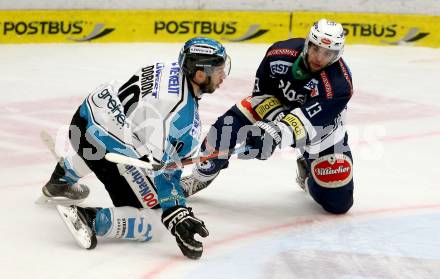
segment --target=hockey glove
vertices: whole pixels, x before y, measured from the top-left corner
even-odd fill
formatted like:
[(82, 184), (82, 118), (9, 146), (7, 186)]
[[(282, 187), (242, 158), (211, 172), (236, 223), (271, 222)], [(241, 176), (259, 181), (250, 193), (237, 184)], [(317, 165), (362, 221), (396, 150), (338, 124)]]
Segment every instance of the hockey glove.
[(246, 141), (246, 145), (252, 149), (256, 149), (258, 152), (255, 157), (260, 160), (265, 160), (269, 158), (273, 153), (275, 149), (281, 142), (281, 132), (278, 126), (274, 123), (266, 120), (258, 121), (253, 125), (260, 129), (260, 136), (255, 136), (250, 133), (247, 136)]
[(169, 231), (175, 236), (177, 244), (185, 256), (191, 259), (199, 259), (203, 252), (203, 244), (199, 241), (195, 240), (194, 236), (196, 233), (203, 237), (207, 237), (209, 233), (203, 222), (194, 216), (190, 207), (178, 206), (173, 206), (162, 213), (162, 222)]

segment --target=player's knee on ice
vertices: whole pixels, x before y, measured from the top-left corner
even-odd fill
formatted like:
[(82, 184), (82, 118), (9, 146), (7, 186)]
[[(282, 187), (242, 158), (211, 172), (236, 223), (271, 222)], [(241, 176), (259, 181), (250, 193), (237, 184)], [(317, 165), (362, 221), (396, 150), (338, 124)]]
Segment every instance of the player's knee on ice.
[(351, 152), (346, 152), (342, 153), (331, 153), (322, 155), (316, 159), (307, 161), (310, 170), (310, 174), (306, 180), (308, 191), (315, 201), (323, 207), (327, 211), (334, 214), (344, 214), (350, 209), (353, 204), (353, 190), (354, 186), (353, 179), (353, 166)]
[(315, 201), (323, 207), (323, 209), (330, 213), (337, 214), (343, 214), (349, 211), (353, 204), (353, 188), (350, 189), (350, 184), (345, 187), (335, 189), (331, 189), (319, 187), (309, 187), (309, 192)]

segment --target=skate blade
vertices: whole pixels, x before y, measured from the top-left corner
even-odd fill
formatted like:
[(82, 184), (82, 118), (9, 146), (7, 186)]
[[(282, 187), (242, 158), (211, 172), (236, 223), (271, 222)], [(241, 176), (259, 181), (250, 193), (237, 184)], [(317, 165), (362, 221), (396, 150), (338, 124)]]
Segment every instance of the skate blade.
[(58, 197), (59, 198), (53, 197), (47, 197), (43, 195), (35, 201), (35, 204), (40, 205), (51, 205), (55, 206), (56, 205), (62, 205), (67, 206), (72, 205), (76, 205), (84, 201), (86, 199), (80, 199), (76, 200)]
[(96, 236), (92, 235), (92, 233), (81, 220), (80, 223), (80, 227), (75, 227), (75, 223), (76, 221), (78, 226), (78, 221), (79, 217), (72, 208), (67, 206), (57, 205), (56, 208), (60, 216), (68, 229), (77, 243), (81, 248), (88, 249), (92, 249), (96, 247), (97, 243)]

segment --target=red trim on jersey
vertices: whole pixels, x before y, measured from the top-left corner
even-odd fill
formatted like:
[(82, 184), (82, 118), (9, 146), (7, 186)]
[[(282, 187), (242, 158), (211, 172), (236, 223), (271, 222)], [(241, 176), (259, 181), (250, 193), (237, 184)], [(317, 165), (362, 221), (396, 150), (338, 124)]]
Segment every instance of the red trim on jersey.
[(326, 98), (328, 99), (332, 99), (334, 94), (333, 91), (331, 84), (327, 75), (325, 71), (322, 71), (320, 75), (323, 82), (323, 84), (326, 94)]
[(287, 56), (298, 57), (298, 56), (300, 52), (292, 49), (286, 48), (277, 48), (269, 50), (266, 55), (267, 57), (272, 56)]
[(253, 117), (256, 121), (258, 121), (262, 120), (261, 118), (254, 110), (251, 103), (248, 100), (252, 97), (247, 97), (241, 101), (241, 106), (247, 110)]
[(352, 96), (353, 92), (353, 88), (351, 80), (347, 69), (343, 61), (342, 60), (341, 58), (339, 61), (339, 64), (342, 70), (343, 74), (347, 81), (350, 87), (350, 97)]

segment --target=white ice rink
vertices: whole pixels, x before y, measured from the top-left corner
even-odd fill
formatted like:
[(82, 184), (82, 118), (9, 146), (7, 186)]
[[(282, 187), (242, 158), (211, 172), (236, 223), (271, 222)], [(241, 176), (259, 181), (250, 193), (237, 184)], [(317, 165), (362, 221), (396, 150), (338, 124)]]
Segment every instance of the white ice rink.
[[(204, 220), (211, 234), (204, 242), (205, 251), (201, 261), (184, 259), (171, 236), (166, 232), (161, 240), (149, 243), (99, 240), (97, 248), (90, 251), (79, 248), (65, 227), (54, 208), (34, 204), (51, 173), (55, 163), (50, 153), (39, 140), (39, 131), (46, 130), (55, 136), (60, 127), (69, 123), (74, 112), (88, 93), (101, 83), (114, 79), (125, 81), (142, 65), (156, 57), (175, 58), (181, 44), (41, 44), (37, 45), (0, 45), (0, 278), (192, 278), (229, 278), (252, 279), (257, 278), (390, 279), (429, 279), (440, 278), (440, 187), (438, 178), (440, 157), (440, 49), (399, 47), (346, 46), (345, 59), (352, 71), (355, 93), (349, 105), (350, 142), (354, 158), (355, 204), (345, 216), (333, 216), (325, 212), (299, 189), (294, 181), (296, 168), (294, 151), (277, 152), (269, 161), (233, 161), (210, 187), (188, 201), (200, 218)], [(215, 95), (204, 98), (201, 103), (201, 116), (206, 130), (213, 121), (234, 103), (251, 92), (254, 73), (268, 45), (231, 44), (227, 46), (232, 57), (232, 73)], [(102, 184), (94, 177), (87, 177), (83, 181), (91, 187), (91, 194), (84, 206), (110, 206), (111, 202)]]

